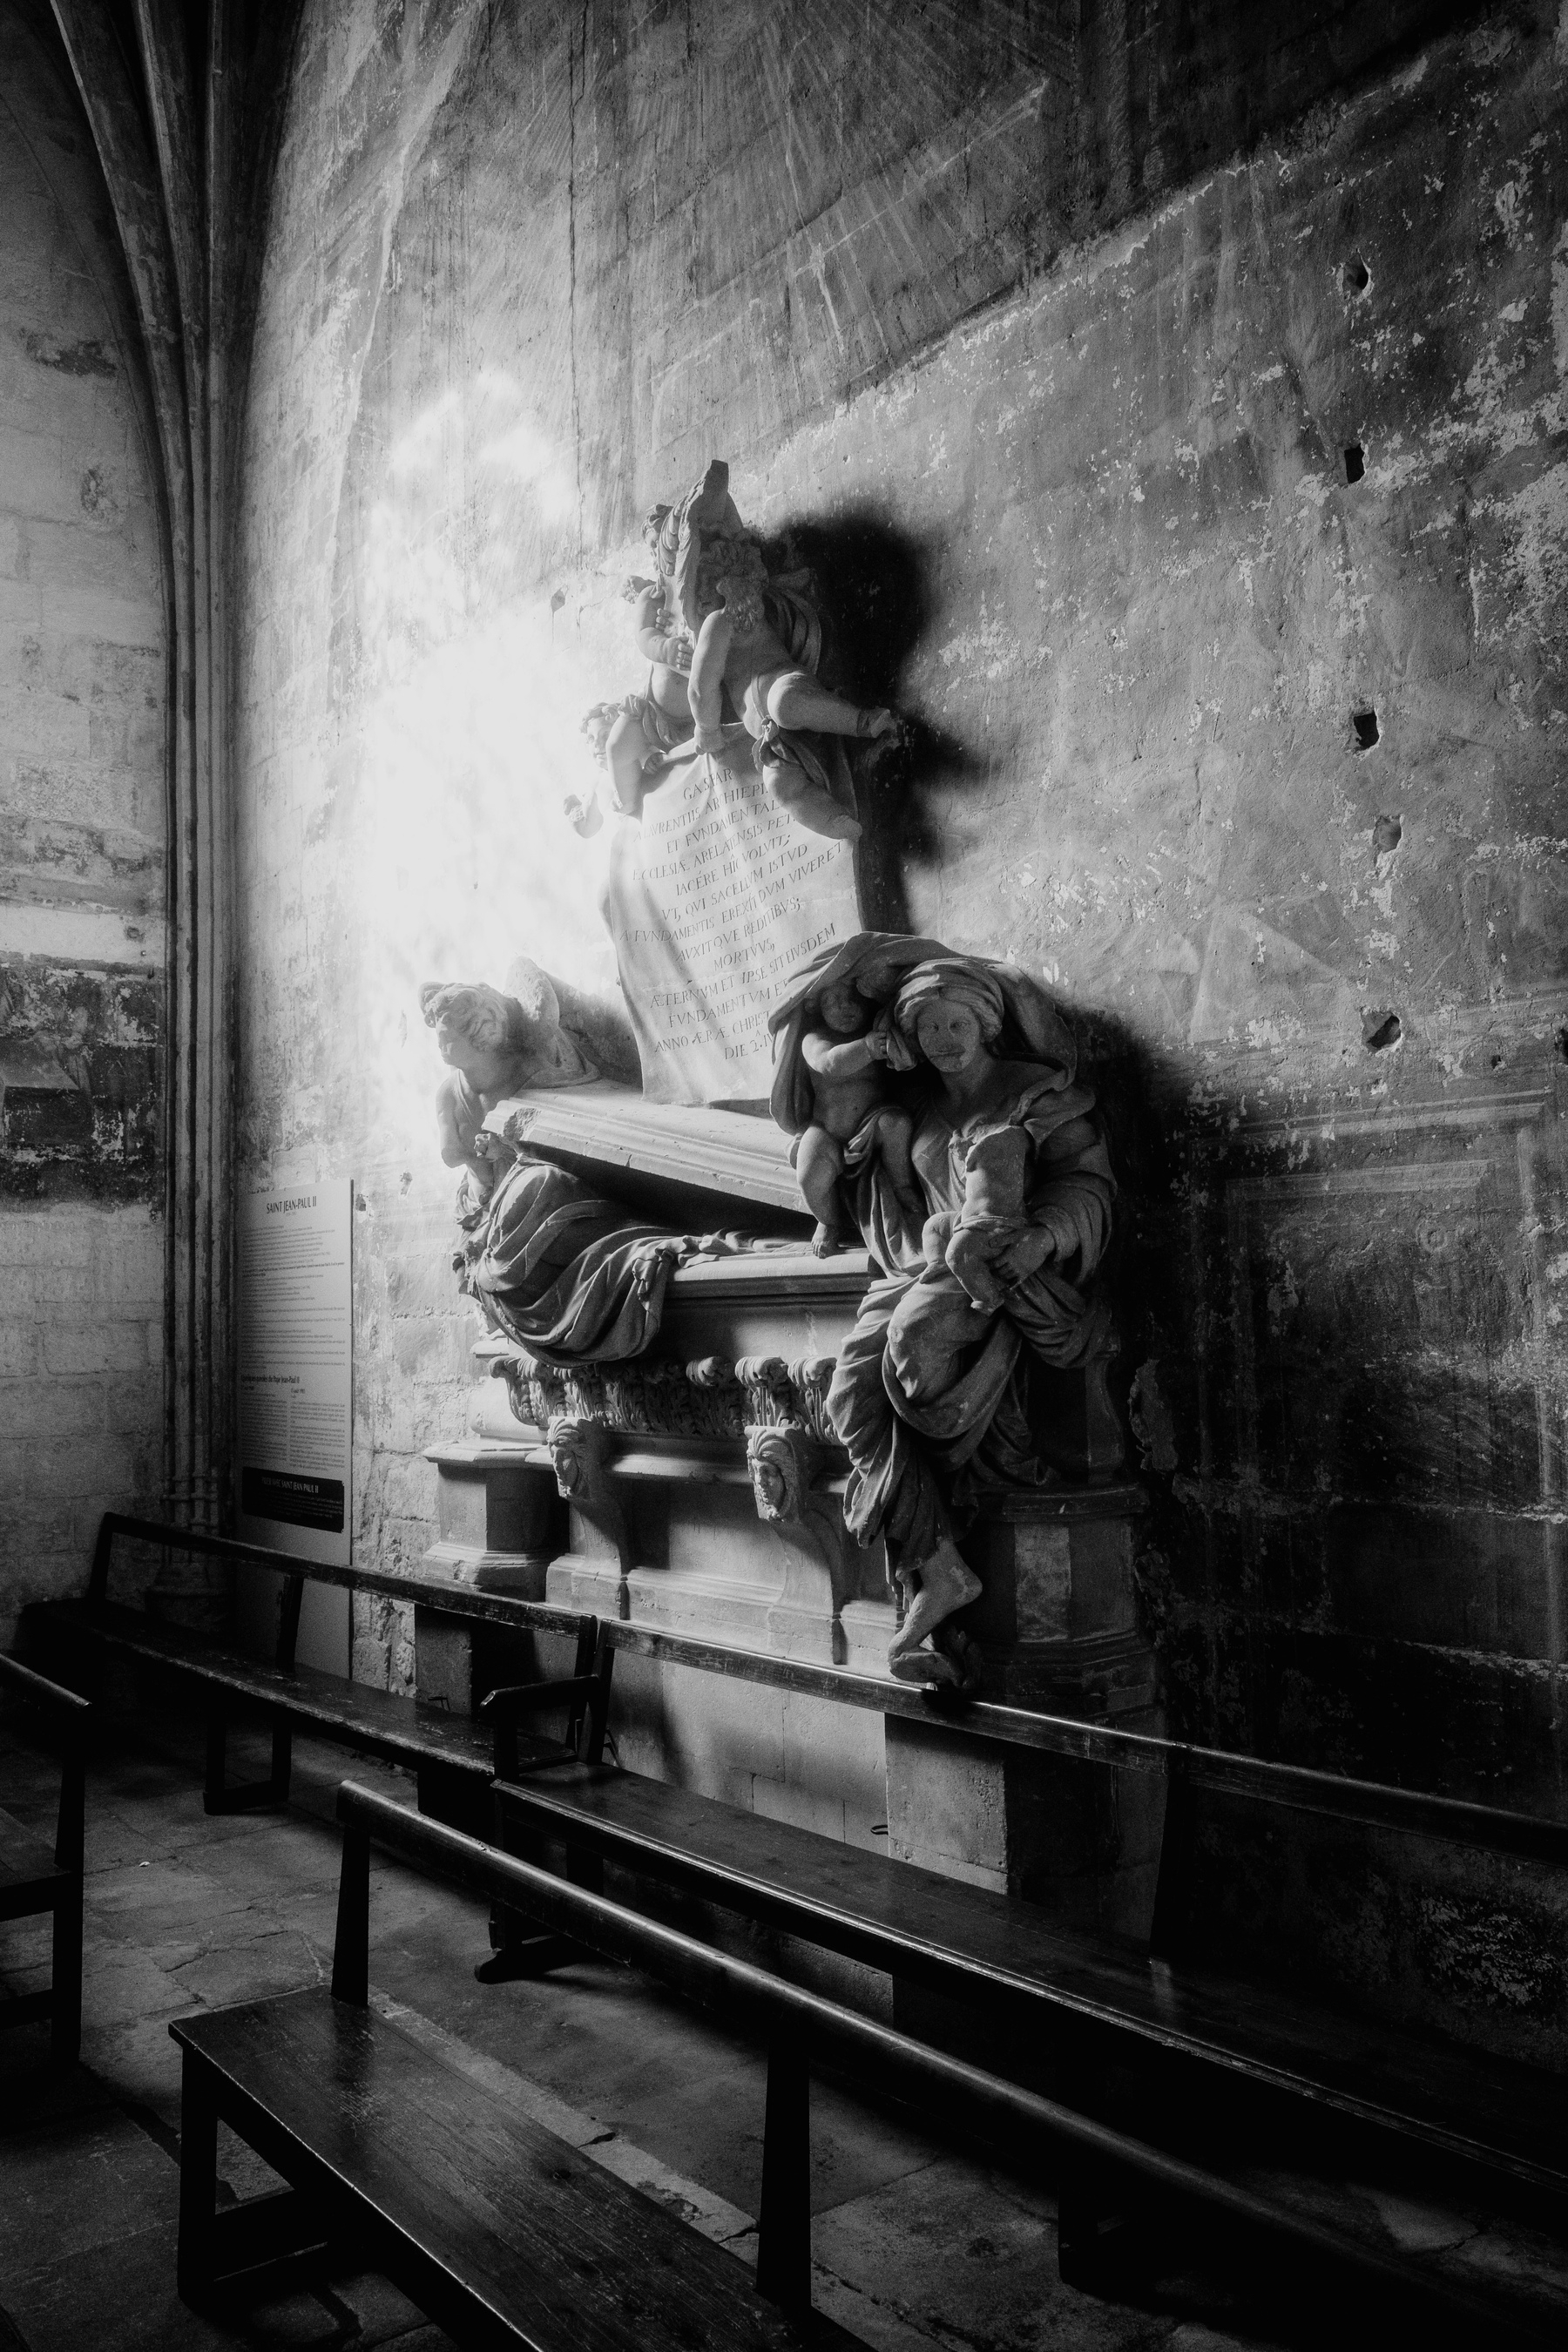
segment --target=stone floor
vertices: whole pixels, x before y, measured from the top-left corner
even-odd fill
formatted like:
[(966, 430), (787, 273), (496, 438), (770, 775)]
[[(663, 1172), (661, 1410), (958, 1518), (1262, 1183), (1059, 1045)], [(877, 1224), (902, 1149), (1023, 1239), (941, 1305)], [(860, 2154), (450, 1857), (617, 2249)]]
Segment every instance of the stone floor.
[[(449, 2340), (382, 2279), (347, 2274), (215, 2326), (182, 2306), (174, 2289), (180, 2076), (167, 2021), (196, 2008), (316, 1984), (330, 1969), (338, 1855), (331, 1801), (343, 1771), (413, 1802), (405, 1778), (306, 1742), (296, 1748), (295, 1802), (286, 1813), (208, 1818), (202, 1811), (195, 1729), (167, 1718), (98, 1763), (89, 1782), (84, 2030), (81, 2064), (67, 2081), (49, 2077), (39, 2029), (0, 2036), (0, 2352), (184, 2352), (184, 2347), (377, 2346), (431, 2352)], [(760, 2181), (763, 2067), (760, 2055), (644, 1979), (609, 1965), (581, 1964), (538, 1983), (480, 1988), (471, 1971), (488, 1947), (483, 1906), (392, 1864), (379, 1864), (373, 1886), (373, 1979), (377, 1994), (477, 2079), (501, 2085), (549, 2126), (751, 2260)], [(813, 2093), (815, 2301), (879, 2352), (1200, 2352), (1320, 2340), (1261, 2286), (1226, 2291), (1212, 2277), (1162, 2277), (1128, 2304), (1076, 2294), (1058, 2280), (1052, 2199), (829, 2084)], [(1484, 2219), (1350, 2185), (1272, 2177), (1256, 2181), (1385, 2245), (1416, 2254), (1559, 2327), (1568, 2316), (1568, 2249)], [(0, 1804), (38, 1827), (52, 1826), (57, 1775), (47, 1752), (10, 1722), (0, 1735)], [(0, 1928), (0, 1996), (12, 1997), (44, 1982), (45, 1935), (26, 1924)], [(226, 2132), (219, 2173), (236, 2197), (274, 2184), (259, 2160)]]

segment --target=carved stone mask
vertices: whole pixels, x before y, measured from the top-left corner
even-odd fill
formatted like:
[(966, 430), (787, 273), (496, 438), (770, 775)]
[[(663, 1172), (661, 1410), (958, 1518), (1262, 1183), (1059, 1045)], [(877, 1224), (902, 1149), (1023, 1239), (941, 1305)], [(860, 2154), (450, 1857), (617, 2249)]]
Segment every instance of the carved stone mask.
[(756, 1464), (754, 1475), (756, 1492), (760, 1503), (775, 1515), (783, 1510), (787, 1493), (787, 1480), (778, 1463), (763, 1459)]
[(768, 1521), (795, 1518), (800, 1512), (799, 1473), (795, 1449), (789, 1439), (780, 1432), (761, 1428), (749, 1434), (748, 1454), (758, 1516)]

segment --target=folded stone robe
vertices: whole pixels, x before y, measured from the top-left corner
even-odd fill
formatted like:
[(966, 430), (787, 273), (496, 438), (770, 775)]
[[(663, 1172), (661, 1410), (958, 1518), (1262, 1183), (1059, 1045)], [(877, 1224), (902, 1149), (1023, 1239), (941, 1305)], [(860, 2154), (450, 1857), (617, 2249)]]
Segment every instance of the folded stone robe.
[(845, 1520), (862, 1545), (885, 1535), (895, 1557), (917, 1565), (952, 1528), (947, 1497), (957, 1472), (977, 1484), (1031, 1484), (1039, 1475), (1023, 1402), (1020, 1357), (1025, 1346), (1051, 1368), (1070, 1368), (1084, 1362), (1108, 1336), (1109, 1308), (1084, 1289), (1108, 1244), (1116, 1188), (1093, 1094), (1056, 1068), (1029, 1073), (1004, 1118), (992, 1112), (957, 1130), (930, 1104), (919, 1118), (912, 1142), (912, 1160), (928, 1213), (962, 1210), (969, 1155), (1001, 1126), (1022, 1126), (1031, 1144), (1025, 1204), (1027, 1223), (1048, 1229), (1057, 1246), (1051, 1261), (1016, 1285), (988, 1318), (945, 1265), (925, 1265), (919, 1228), (878, 1163), (861, 1172), (856, 1207), (867, 1248), (885, 1273), (868, 1290), (853, 1330), (842, 1347), (828, 1401), (829, 1414), (852, 1459)]
[(646, 1349), (659, 1328), (668, 1280), (676, 1264), (698, 1245), (664, 1227), (639, 1222), (563, 1169), (524, 1156), (499, 1180), (463, 1272), (462, 1287), (479, 1299), (504, 1335), (545, 1360), (624, 1360)]

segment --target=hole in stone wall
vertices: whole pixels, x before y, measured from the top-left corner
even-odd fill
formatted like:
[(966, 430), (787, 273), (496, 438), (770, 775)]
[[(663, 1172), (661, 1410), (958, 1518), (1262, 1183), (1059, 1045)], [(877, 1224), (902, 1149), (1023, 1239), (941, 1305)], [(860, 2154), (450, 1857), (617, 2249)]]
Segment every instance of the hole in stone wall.
[(1402, 1024), (1396, 1013), (1385, 1010), (1376, 1010), (1367, 1013), (1363, 1020), (1363, 1042), (1369, 1051), (1379, 1052), (1397, 1044), (1402, 1034)]
[(1371, 273), (1361, 256), (1356, 255), (1347, 259), (1343, 266), (1342, 278), (1345, 292), (1353, 297), (1363, 295), (1371, 285)]
[(1343, 458), (1346, 481), (1352, 484), (1361, 480), (1364, 474), (1363, 450), (1361, 445), (1353, 444), (1346, 446), (1343, 452)]
[(1375, 709), (1368, 707), (1353, 712), (1352, 720), (1356, 748), (1362, 751), (1369, 750), (1378, 743), (1380, 731)]
[(1398, 817), (1380, 814), (1375, 821), (1372, 833), (1373, 845), (1377, 856), (1388, 855), (1398, 846), (1402, 839), (1402, 823)]

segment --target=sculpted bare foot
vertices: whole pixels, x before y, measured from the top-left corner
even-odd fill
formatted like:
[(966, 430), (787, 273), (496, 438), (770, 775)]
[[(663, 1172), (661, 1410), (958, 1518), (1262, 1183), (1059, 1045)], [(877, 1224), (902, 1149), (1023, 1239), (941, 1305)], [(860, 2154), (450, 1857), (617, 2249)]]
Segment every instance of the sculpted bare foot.
[(841, 1245), (837, 1231), (823, 1223), (818, 1223), (815, 1229), (811, 1244), (814, 1255), (823, 1258), (837, 1253)]
[(888, 1654), (889, 1665), (896, 1671), (896, 1661), (911, 1655), (942, 1622), (980, 1595), (982, 1583), (960, 1555), (950, 1538), (943, 1538), (931, 1554), (900, 1580), (908, 1585), (910, 1576), (918, 1575), (919, 1588)]
[(857, 735), (863, 739), (873, 739), (896, 732), (900, 723), (890, 709), (878, 707), (861, 709), (858, 713), (856, 726)]
[(956, 1688), (962, 1685), (959, 1667), (945, 1654), (934, 1649), (921, 1647), (910, 1653), (889, 1658), (889, 1669), (892, 1677), (904, 1683), (934, 1688)]
[(981, 1689), (984, 1662), (978, 1646), (966, 1636), (952, 1627), (951, 1623), (939, 1628), (931, 1648), (923, 1647), (890, 1661), (889, 1673), (899, 1681), (932, 1690), (954, 1690), (970, 1696)]
[(798, 825), (817, 835), (853, 843), (860, 837), (862, 827), (855, 816), (823, 788), (799, 783), (799, 771), (784, 771), (770, 766), (763, 769), (764, 783), (775, 801)]

